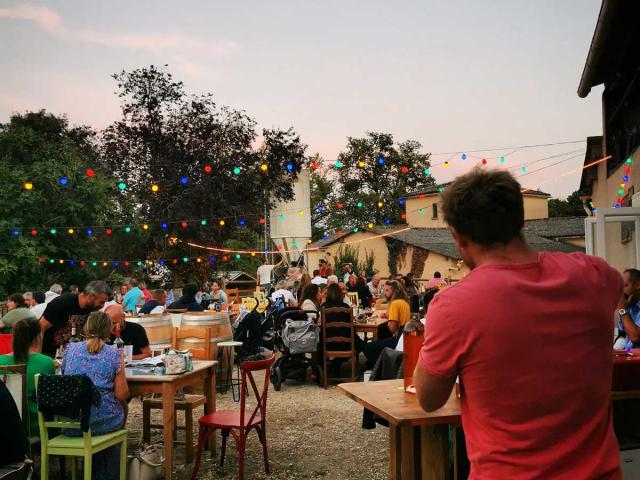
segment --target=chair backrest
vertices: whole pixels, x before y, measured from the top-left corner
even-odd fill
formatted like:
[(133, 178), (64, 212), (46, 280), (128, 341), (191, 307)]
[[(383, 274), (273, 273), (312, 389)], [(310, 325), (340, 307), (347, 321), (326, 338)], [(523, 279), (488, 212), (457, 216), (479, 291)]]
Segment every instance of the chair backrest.
[(350, 298), (354, 307), (360, 304), (359, 300), (359, 296), (357, 292), (348, 292), (347, 294), (348, 298)]
[[(212, 358), (211, 351), (211, 329), (208, 327), (187, 327), (177, 328), (173, 328), (172, 348), (179, 349), (178, 342), (180, 340), (193, 339), (202, 340), (197, 343), (190, 343), (188, 346), (189, 351), (194, 359), (203, 360), (209, 360)], [(184, 344), (182, 346), (184, 349)]]
[[(242, 378), (241, 380), (240, 405), (240, 426), (250, 425), (256, 415), (260, 414), (263, 423), (266, 419), (266, 412), (267, 398), (271, 369), (276, 357), (273, 355), (265, 360), (248, 361), (242, 362), (240, 366)], [(250, 415), (249, 420), (245, 422), (245, 418), (247, 414), (246, 409), (247, 388), (248, 384), (248, 379), (256, 399), (256, 405)], [(259, 372), (264, 371), (264, 378), (262, 388), (262, 392), (259, 391), (254, 376), (254, 372)]]
[(226, 290), (226, 292), (229, 304), (233, 301), (233, 302), (238, 303), (240, 299), (239, 290), (238, 288), (232, 289), (230, 288)]
[(38, 432), (29, 432), (30, 423), (29, 418), (27, 387), (27, 365), (23, 364), (0, 366), (0, 379), (5, 385), (11, 394), (15, 402), (21, 417), (24, 428), (27, 435), (36, 435)]
[[(322, 321), (323, 343), (325, 355), (330, 352), (337, 352), (342, 353), (354, 351), (354, 337), (353, 312), (351, 308), (335, 307), (331, 308), (322, 308)], [(349, 345), (349, 350), (332, 350), (330, 347), (336, 344)], [(342, 321), (332, 321), (332, 317), (340, 316)]]
[[(50, 439), (48, 431), (50, 428), (57, 429), (68, 429), (81, 430), (81, 426), (80, 422), (75, 420), (57, 416), (52, 421), (45, 420), (43, 413), (42, 413), (38, 407), (38, 417), (40, 433), (40, 440), (43, 445), (46, 445)], [(90, 428), (87, 432), (83, 432), (84, 442), (85, 449), (91, 450), (91, 431)], [(35, 389), (37, 394), (38, 387), (40, 378), (40, 374), (35, 374)], [(54, 377), (63, 377), (61, 375)]]

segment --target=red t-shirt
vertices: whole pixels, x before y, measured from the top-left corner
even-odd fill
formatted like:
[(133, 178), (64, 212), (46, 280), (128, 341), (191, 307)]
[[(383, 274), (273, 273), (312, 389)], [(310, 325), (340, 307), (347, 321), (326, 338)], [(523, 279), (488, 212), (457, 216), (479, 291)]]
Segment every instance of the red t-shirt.
[(429, 305), (423, 346), (420, 355), (421, 365), (433, 375), (460, 376), (462, 418), (473, 479), (620, 479), (618, 444), (613, 431), (611, 408), (613, 314), (622, 290), (621, 276), (602, 259), (581, 254), (540, 253), (538, 262), (515, 265), (486, 265), (478, 267), (457, 284), (440, 292)]

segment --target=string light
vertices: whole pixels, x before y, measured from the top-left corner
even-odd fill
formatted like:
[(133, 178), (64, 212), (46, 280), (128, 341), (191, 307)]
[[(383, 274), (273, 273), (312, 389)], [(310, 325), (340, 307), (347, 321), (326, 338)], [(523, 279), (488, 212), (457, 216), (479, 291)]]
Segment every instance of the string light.
[(246, 225), (246, 221), (244, 219), (240, 219), (242, 220), (239, 220), (239, 224), (240, 226), (244, 226)]
[(444, 168), (448, 168), (449, 167), (449, 163), (450, 162), (446, 161), (444, 163)]
[(72, 235), (74, 234), (74, 230), (73, 228), (69, 228), (68, 230), (68, 234)]
[(58, 181), (59, 185), (64, 186), (68, 185), (69, 181), (67, 177), (63, 176), (58, 179)]
[(106, 235), (111, 235), (112, 233), (112, 229), (108, 228), (105, 231)]
[(212, 166), (208, 164), (206, 165), (205, 165), (203, 169), (206, 174), (210, 174), (212, 171)]
[(91, 177), (90, 178), (95, 176), (95, 171), (93, 169), (89, 168), (87, 170), (86, 168), (85, 174), (87, 177)]
[(241, 171), (240, 167), (235, 167), (233, 170), (234, 175), (238, 175), (242, 172)]
[(429, 168), (425, 168), (424, 170), (424, 174), (426, 175), (430, 175), (431, 173), (430, 169)]
[(279, 217), (279, 221), (283, 221), (285, 220), (285, 216), (284, 214), (280, 214)]
[(311, 165), (311, 169), (314, 171), (318, 169), (319, 167), (318, 163), (314, 161)]
[(483, 158), (481, 163), (482, 163), (483, 166), (486, 166), (488, 162), (487, 161), (487, 160)]
[(521, 172), (524, 173), (526, 173), (526, 167), (524, 166), (521, 167)]
[(130, 233), (131, 231), (131, 229), (128, 225), (127, 228), (126, 226), (124, 230), (125, 232), (126, 233)]
[(207, 225), (207, 221), (206, 219), (202, 219), (200, 223), (204, 226)]
[(147, 224), (143, 224), (142, 228), (144, 229), (142, 230), (147, 230), (149, 229), (149, 225)]
[(343, 167), (343, 163), (341, 161), (337, 160), (336, 160), (335, 164), (334, 164), (336, 168), (341, 168)]
[(31, 231), (31, 236), (37, 236), (38, 232), (37, 230), (33, 229)]
[(187, 228), (188, 225), (187, 222), (183, 221), (184, 222), (180, 222), (182, 223), (180, 224), (182, 228)]
[(407, 174), (409, 170), (407, 166), (402, 166), (401, 171), (403, 174)]
[(91, 229), (87, 229), (86, 231), (87, 235), (91, 236), (92, 234), (93, 236), (93, 230)]
[(12, 236), (17, 237), (20, 235), (20, 231), (17, 229), (13, 229), (12, 232)]
[(385, 164), (385, 160), (384, 157), (379, 157), (378, 159), (378, 163), (379, 165), (383, 165)]
[(33, 189), (33, 184), (30, 182), (25, 182), (24, 185), (24, 189), (29, 191)]
[(260, 169), (264, 172), (266, 172), (268, 169), (268, 165), (266, 164), (262, 164), (260, 167)]
[(126, 183), (122, 182), (118, 183), (118, 189), (122, 191), (124, 191), (127, 187)]
[(220, 220), (219, 223), (220, 226), (224, 226), (225, 225), (225, 221), (224, 220)]
[(358, 162), (358, 167), (363, 168), (367, 165), (366, 164), (365, 162), (361, 160), (361, 161)]
[(505, 162), (505, 158), (504, 156), (500, 156), (499, 159), (499, 163), (504, 164)]
[(167, 223), (162, 223), (161, 228), (164, 230), (166, 230), (168, 227)]
[(374, 225), (373, 223), (369, 223), (368, 226), (369, 229), (371, 229), (375, 226)]
[(360, 200), (358, 203), (357, 201), (357, 206), (358, 208), (362, 208), (363, 204)]
[(58, 232), (57, 231), (54, 227), (53, 229), (50, 229), (50, 233), (53, 235), (54, 235)]
[(466, 153), (462, 153), (461, 158), (463, 161), (467, 159), (467, 155)]
[(180, 181), (183, 185), (187, 185), (189, 181), (187, 177), (186, 176), (182, 176), (184, 177), (181, 177)]
[(159, 186), (155, 184), (154, 183), (151, 187), (152, 192), (158, 192), (159, 188)]
[(286, 168), (290, 173), (294, 168), (293, 164), (290, 161), (288, 164), (287, 162)]
[(377, 207), (380, 208), (382, 208), (384, 204), (383, 203), (382, 201), (378, 201), (377, 203)]

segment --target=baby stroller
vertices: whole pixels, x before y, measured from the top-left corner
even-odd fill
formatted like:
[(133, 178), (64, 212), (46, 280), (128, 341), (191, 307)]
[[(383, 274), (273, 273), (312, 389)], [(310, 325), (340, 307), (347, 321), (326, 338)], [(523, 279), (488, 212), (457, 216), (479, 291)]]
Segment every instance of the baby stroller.
[(269, 316), (268, 312), (272, 311), (271, 307), (272, 303), (267, 297), (268, 305), (265, 311), (267, 314), (264, 316), (257, 311), (259, 305), (258, 301), (251, 311), (242, 311), (232, 326), (234, 341), (239, 341), (243, 343), (242, 347), (238, 347), (237, 351), (240, 358), (247, 358), (258, 354), (262, 347), (273, 351), (273, 334), (272, 321)]
[(307, 313), (319, 314), (315, 312), (309, 312), (296, 308), (284, 308), (275, 317), (275, 325), (274, 345), (283, 355), (276, 360), (271, 372), (271, 381), (276, 391), (280, 391), (282, 383), (288, 379), (294, 379), (300, 382), (306, 381), (308, 370), (311, 369), (312, 377), (318, 385), (322, 385), (322, 368), (306, 356), (307, 353), (315, 353), (319, 342), (320, 332), (313, 318), (309, 318)]

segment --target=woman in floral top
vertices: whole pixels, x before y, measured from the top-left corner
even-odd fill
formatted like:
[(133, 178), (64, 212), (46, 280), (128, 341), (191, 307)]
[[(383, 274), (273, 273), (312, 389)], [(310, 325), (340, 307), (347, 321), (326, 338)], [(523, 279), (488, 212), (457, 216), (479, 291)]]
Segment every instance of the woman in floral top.
[[(91, 409), (90, 424), (92, 435), (99, 435), (114, 431), (123, 427), (125, 420), (125, 413), (123, 406), (129, 395), (125, 374), (124, 361), (119, 351), (105, 343), (110, 339), (112, 324), (109, 316), (103, 312), (93, 312), (88, 317), (85, 327), (86, 341), (68, 344), (62, 363), (62, 370), (64, 375), (86, 374), (101, 393), (101, 402), (99, 406), (92, 405)], [(118, 445), (94, 455), (93, 462), (93, 473), (92, 478), (98, 479), (118, 478), (119, 468), (120, 446)]]

